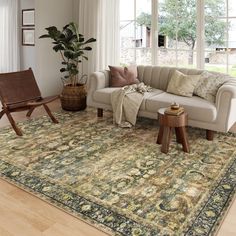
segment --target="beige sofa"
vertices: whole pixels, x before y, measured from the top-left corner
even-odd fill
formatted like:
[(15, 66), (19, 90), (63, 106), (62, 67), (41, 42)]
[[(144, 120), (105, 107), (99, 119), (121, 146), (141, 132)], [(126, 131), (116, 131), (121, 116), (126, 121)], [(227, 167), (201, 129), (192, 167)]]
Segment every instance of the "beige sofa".
[[(189, 97), (185, 97), (172, 94), (166, 92), (168, 83), (173, 73), (177, 68), (152, 66), (138, 66), (138, 79), (142, 82), (153, 87), (153, 91), (145, 94), (138, 115), (139, 116), (157, 119), (157, 112), (159, 108), (165, 107), (169, 106), (171, 102), (176, 102), (183, 106), (188, 114), (189, 120), (188, 122), (190, 126), (202, 128), (208, 130), (226, 132), (229, 130), (236, 121), (236, 78), (231, 79), (220, 87), (217, 94), (215, 104), (208, 101), (197, 96)], [(102, 116), (103, 108), (112, 111), (111, 102), (111, 92), (120, 88), (113, 88), (109, 87), (109, 71), (102, 71), (100, 72), (94, 72), (90, 77), (88, 83), (88, 91), (87, 102), (88, 106), (94, 107), (98, 109), (98, 116)], [(178, 69), (185, 74), (200, 74), (204, 71), (193, 69)], [(210, 132), (208, 131), (207, 135), (211, 136)]]

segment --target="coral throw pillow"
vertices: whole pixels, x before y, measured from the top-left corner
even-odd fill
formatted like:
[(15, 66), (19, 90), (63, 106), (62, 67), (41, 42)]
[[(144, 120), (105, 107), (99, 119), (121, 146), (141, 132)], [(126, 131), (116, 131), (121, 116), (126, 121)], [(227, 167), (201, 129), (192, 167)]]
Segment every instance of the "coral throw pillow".
[(133, 65), (134, 66), (125, 67), (121, 67), (109, 66), (111, 75), (110, 80), (110, 87), (122, 87), (127, 85), (136, 84), (140, 82), (137, 78), (137, 66)]

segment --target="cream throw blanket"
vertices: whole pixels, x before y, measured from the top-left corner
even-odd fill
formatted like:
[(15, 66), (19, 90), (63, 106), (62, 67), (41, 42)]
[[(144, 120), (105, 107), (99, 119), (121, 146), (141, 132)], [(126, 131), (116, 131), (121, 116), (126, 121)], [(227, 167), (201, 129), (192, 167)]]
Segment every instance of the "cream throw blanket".
[(126, 86), (120, 89), (113, 92), (112, 91), (111, 97), (111, 101), (113, 112), (113, 119), (115, 123), (122, 127), (131, 127), (131, 126), (136, 124), (137, 115), (141, 104), (143, 99), (144, 93), (152, 90), (150, 86), (146, 86), (144, 83), (140, 83), (138, 84), (137, 84)]

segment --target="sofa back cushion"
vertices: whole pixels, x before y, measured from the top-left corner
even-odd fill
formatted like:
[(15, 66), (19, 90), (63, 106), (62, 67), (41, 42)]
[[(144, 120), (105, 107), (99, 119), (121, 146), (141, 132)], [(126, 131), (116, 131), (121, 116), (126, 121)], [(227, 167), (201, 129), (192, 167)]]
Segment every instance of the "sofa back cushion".
[(138, 79), (146, 84), (149, 85), (154, 88), (159, 89), (166, 91), (167, 89), (168, 84), (172, 76), (176, 70), (177, 70), (187, 75), (197, 75), (202, 74), (203, 70), (192, 69), (182, 68), (168, 67), (156, 66), (138, 66)]

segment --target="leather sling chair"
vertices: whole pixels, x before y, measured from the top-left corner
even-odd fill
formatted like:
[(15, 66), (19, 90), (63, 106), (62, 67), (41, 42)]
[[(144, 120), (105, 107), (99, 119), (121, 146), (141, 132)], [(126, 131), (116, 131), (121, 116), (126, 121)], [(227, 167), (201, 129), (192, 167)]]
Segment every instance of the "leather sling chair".
[(27, 70), (22, 71), (7, 73), (0, 73), (0, 98), (2, 105), (2, 110), (0, 113), (0, 120), (5, 113), (12, 126), (17, 135), (22, 136), (22, 131), (18, 127), (11, 114), (13, 112), (28, 110), (26, 116), (30, 117), (35, 108), (39, 106), (43, 106), (49, 116), (54, 123), (58, 123), (57, 119), (54, 117), (49, 108), (46, 104), (52, 102), (60, 96), (54, 96), (42, 98), (41, 93), (35, 79), (33, 72), (31, 68)]

